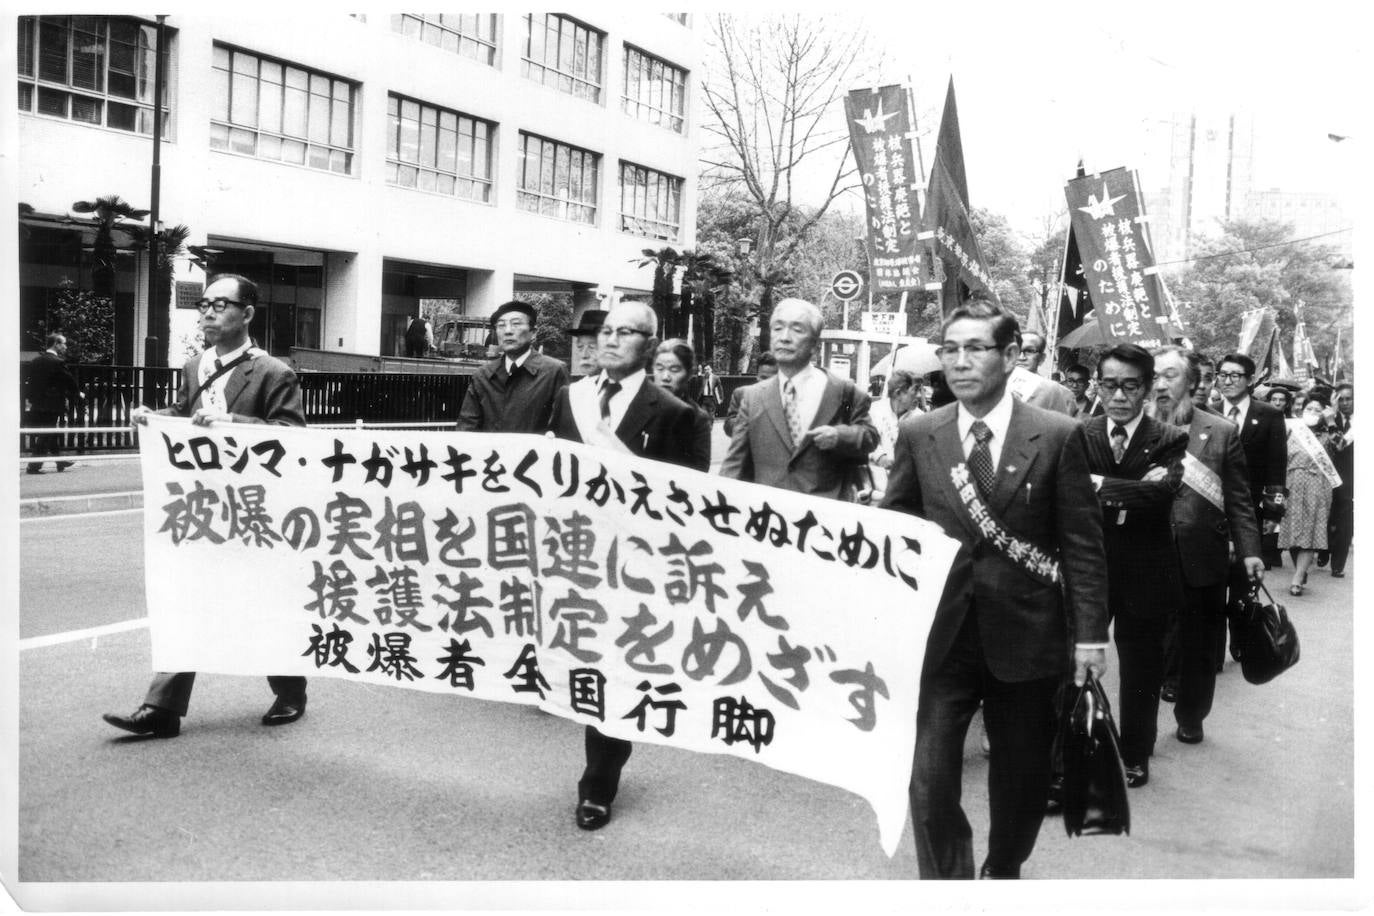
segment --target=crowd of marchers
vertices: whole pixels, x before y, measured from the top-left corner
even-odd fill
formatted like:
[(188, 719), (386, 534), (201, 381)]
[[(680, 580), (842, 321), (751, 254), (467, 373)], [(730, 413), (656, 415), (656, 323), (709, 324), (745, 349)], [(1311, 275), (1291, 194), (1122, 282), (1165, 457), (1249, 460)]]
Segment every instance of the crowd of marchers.
[[(989, 302), (968, 301), (945, 316), (935, 348), (939, 371), (919, 375), (900, 366), (867, 389), (815, 365), (823, 318), (814, 303), (784, 298), (768, 316), (770, 349), (759, 361), (758, 380), (731, 393), (724, 425), (730, 442), (720, 461), (720, 475), (828, 499), (861, 502), (925, 517), (959, 543), (924, 649), (910, 794), (916, 853), (921, 878), (1017, 878), (1060, 791), (1052, 746), (1066, 695), (1106, 670), (1106, 649), (1114, 640), (1120, 669), (1116, 712), (1128, 786), (1147, 786), (1161, 700), (1172, 701), (1178, 742), (1199, 744), (1226, 654), (1228, 602), (1247, 595), (1290, 553), (1292, 597), (1301, 596), (1315, 567), (1344, 576), (1353, 532), (1353, 388), (1274, 381), (1259, 387), (1254, 362), (1242, 353), (1213, 360), (1183, 347), (1119, 344), (1103, 353), (1092, 371), (1077, 363), (1062, 369), (1062, 381), (1039, 373), (1047, 342)], [(535, 350), (535, 308), (512, 300), (489, 318), (500, 353), (471, 377), (456, 426), (459, 431), (549, 434), (651, 460), (709, 470), (720, 383), (683, 340), (659, 340), (656, 314), (648, 304), (624, 300), (578, 325), (574, 381), (565, 363)], [(258, 301), (255, 284), (235, 274), (212, 278), (199, 305), (207, 351), (187, 362), (177, 400), (162, 412), (207, 425), (225, 421), (305, 425), (297, 381), (289, 368), (254, 346), (246, 333)], [(606, 827), (633, 745), (588, 726), (573, 818), (584, 831)], [(131, 715), (105, 715), (109, 724), (136, 734), (165, 738), (179, 735), (195, 674), (157, 673), (142, 704)], [(990, 832), (980, 864), (961, 800), (964, 736), (981, 707), (989, 765)], [(307, 708), (304, 677), (272, 677), (275, 699), (262, 724), (294, 723)]]

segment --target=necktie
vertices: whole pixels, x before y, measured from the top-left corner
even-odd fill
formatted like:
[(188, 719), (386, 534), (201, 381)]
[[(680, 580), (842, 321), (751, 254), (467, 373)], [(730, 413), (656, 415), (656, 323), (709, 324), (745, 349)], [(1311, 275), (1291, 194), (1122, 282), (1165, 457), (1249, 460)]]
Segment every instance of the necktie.
[(784, 412), (794, 448), (804, 438), (804, 431), (797, 403), (797, 393), (793, 381), (789, 380), (784, 383)]
[(1114, 457), (1114, 461), (1118, 464), (1122, 462), (1126, 449), (1127, 434), (1124, 428), (1121, 424), (1114, 424), (1110, 437)]
[(603, 385), (600, 400), (600, 412), (602, 420), (609, 420), (610, 416), (610, 402), (614, 395), (621, 390), (621, 386), (620, 382), (608, 379)]
[(1228, 418), (1237, 425), (1239, 425), (1239, 407), (1233, 406), (1229, 409)]
[(209, 383), (205, 386), (200, 399), (202, 406), (213, 411), (223, 412), (226, 410), (220, 386), (223, 377), (213, 378), (224, 368), (221, 360), (217, 358), (213, 360), (213, 367)]
[(993, 435), (991, 430), (982, 420), (975, 420), (971, 427), (971, 431), (975, 439), (975, 444), (969, 455), (968, 462), (981, 492), (985, 498), (992, 493), (995, 481), (993, 464), (990, 449), (988, 444)]

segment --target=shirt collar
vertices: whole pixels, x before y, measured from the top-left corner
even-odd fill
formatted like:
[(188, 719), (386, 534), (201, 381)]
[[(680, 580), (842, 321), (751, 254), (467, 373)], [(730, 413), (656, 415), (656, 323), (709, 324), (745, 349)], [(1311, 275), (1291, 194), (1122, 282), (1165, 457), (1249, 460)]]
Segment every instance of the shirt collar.
[(213, 366), (214, 361), (218, 360), (221, 365), (227, 365), (247, 351), (251, 345), (251, 340), (245, 339), (244, 343), (234, 350), (226, 354), (221, 356), (213, 349), (206, 351), (206, 355), (209, 365)]
[(527, 359), (532, 351), (532, 347), (527, 347), (520, 355), (513, 360), (505, 354), (502, 355), (503, 362), (508, 372), (517, 367), (521, 367)]
[[(631, 398), (636, 395), (644, 383), (647, 376), (645, 370), (640, 369), (620, 380), (620, 395), (628, 394)], [(596, 389), (599, 395), (610, 378), (604, 370), (597, 378)]]
[(994, 439), (1000, 443), (1005, 441), (1010, 422), (1014, 400), (1010, 388), (1006, 388), (1001, 399), (983, 418), (975, 418), (962, 403), (958, 403), (956, 417), (961, 442), (969, 435), (973, 423), (979, 419), (992, 431)]
[(1125, 429), (1126, 435), (1126, 443), (1129, 444), (1133, 439), (1135, 433), (1142, 421), (1144, 414), (1143, 409), (1135, 418), (1124, 424), (1119, 424), (1109, 416), (1107, 417), (1109, 438), (1111, 432), (1115, 429), (1117, 425), (1121, 425)]
[(1248, 393), (1233, 405), (1228, 399), (1223, 407), (1222, 411), (1222, 415), (1229, 419), (1232, 407), (1236, 408), (1239, 412), (1238, 417), (1243, 420), (1247, 414), (1251, 399)]
[(783, 389), (789, 379), (795, 388), (799, 389), (810, 384), (822, 371), (812, 364), (809, 364), (788, 378), (780, 369), (777, 376), (779, 389)]

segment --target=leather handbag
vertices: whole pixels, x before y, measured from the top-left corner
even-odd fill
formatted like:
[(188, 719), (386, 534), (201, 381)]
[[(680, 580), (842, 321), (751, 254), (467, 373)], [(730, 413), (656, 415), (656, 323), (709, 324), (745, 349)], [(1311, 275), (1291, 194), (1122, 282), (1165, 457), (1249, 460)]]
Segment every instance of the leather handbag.
[(1103, 834), (1130, 834), (1130, 810), (1125, 772), (1120, 750), (1120, 739), (1105, 692), (1090, 672), (1075, 700), (1061, 719), (1059, 740), (1062, 752), (1064, 780), (1063, 799), (1063, 818), (1068, 836)]
[[(1300, 645), (1298, 635), (1283, 606), (1275, 602), (1264, 586), (1260, 583), (1252, 587), (1247, 595), (1233, 601), (1228, 608), (1232, 626), (1233, 646), (1240, 659), (1243, 677), (1251, 684), (1265, 684), (1297, 663), (1300, 656)], [(1268, 602), (1259, 601), (1260, 590)]]

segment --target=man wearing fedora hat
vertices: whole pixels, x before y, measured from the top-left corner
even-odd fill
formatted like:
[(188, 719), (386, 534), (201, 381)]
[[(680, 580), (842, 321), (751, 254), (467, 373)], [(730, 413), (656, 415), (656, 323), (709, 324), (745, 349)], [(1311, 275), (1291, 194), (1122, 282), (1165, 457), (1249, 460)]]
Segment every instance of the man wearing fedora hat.
[(457, 424), (458, 431), (523, 432), (543, 433), (549, 429), (555, 397), (559, 389), (569, 381), (568, 372), (562, 361), (531, 351), (537, 314), (533, 305), (515, 300), (502, 304), (491, 316), (491, 326), (501, 352), (498, 357), (479, 369), (470, 379)]
[(600, 372), (597, 356), (598, 350), (597, 340), (600, 329), (604, 322), (606, 311), (597, 309), (587, 309), (581, 314), (578, 325), (568, 330), (571, 344), (571, 370), (573, 376), (582, 377), (595, 375)]

